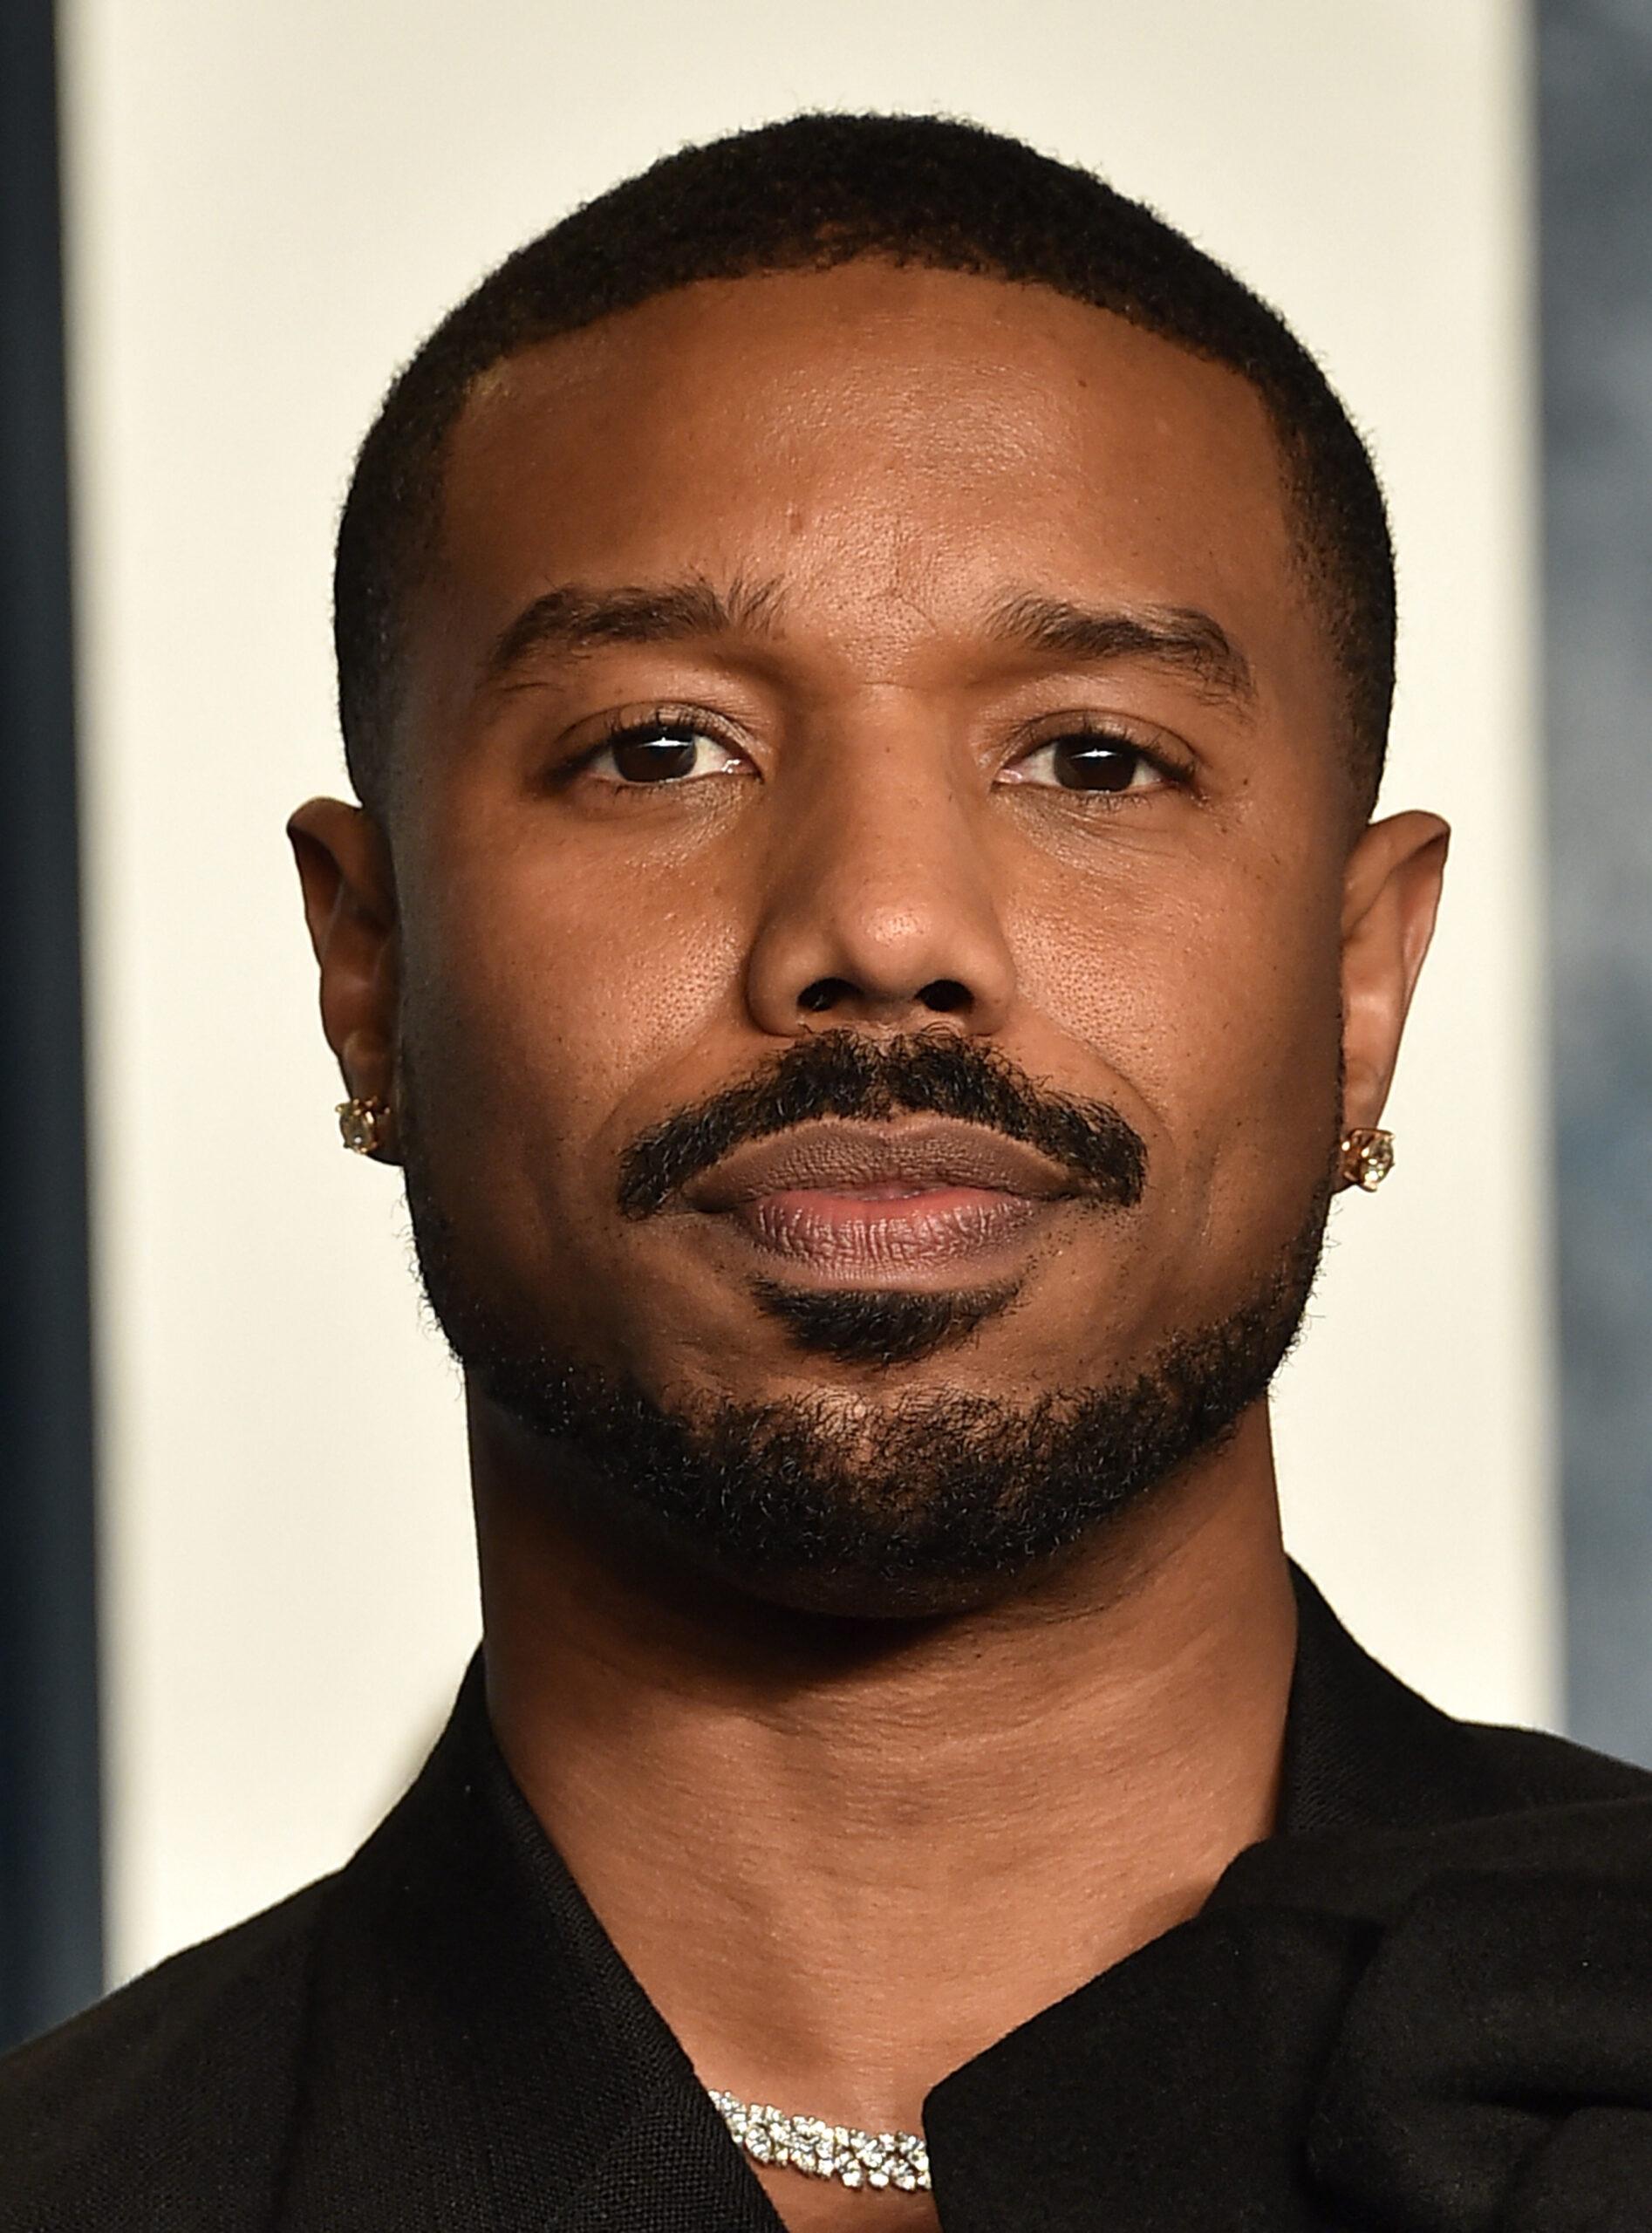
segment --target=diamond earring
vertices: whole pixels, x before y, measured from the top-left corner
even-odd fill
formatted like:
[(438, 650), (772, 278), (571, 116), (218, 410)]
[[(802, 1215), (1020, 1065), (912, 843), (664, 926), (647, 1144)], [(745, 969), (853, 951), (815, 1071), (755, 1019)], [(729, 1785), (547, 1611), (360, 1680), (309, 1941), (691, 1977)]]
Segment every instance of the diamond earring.
[(356, 1096), (338, 1105), (337, 1112), (344, 1146), (352, 1152), (369, 1157), (378, 1154), (386, 1147), (391, 1112), (386, 1103), (377, 1096)]
[(1371, 1128), (1352, 1129), (1341, 1142), (1338, 1174), (1345, 1185), (1355, 1186), (1367, 1192), (1375, 1192), (1392, 1170), (1395, 1158), (1393, 1135), (1389, 1131)]

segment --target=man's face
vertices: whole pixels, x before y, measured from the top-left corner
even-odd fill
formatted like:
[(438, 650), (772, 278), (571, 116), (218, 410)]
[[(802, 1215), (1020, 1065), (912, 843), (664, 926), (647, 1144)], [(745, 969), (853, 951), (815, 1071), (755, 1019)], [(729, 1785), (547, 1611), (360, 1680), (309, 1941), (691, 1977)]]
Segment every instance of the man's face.
[[(393, 817), (399, 1078), (426, 1192), (467, 1291), (544, 1352), (671, 1406), (791, 1403), (859, 1421), (952, 1390), (1009, 1407), (1119, 1385), (1246, 1305), (1316, 1229), (1339, 1128), (1341, 930), (1352, 818), (1340, 688), (1296, 552), (1273, 432), (1245, 382), (1121, 321), (1040, 289), (864, 261), (836, 270), (696, 286), (509, 359), (480, 382), (451, 440), (440, 564), (419, 609)], [(727, 1099), (827, 1033), (840, 1051), (984, 1053), (1018, 1109), (1068, 1110), (1082, 1153), (970, 1116), (954, 1078), (935, 1117), (848, 1093), (786, 1130), (784, 1089), (765, 1101), (761, 1144)]]

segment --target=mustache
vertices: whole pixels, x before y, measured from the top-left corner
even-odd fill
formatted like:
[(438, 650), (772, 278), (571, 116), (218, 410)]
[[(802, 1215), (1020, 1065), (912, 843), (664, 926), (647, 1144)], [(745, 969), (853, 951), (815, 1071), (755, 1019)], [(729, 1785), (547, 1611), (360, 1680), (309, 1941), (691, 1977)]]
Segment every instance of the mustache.
[(939, 1029), (880, 1040), (840, 1028), (800, 1039), (750, 1078), (665, 1120), (636, 1140), (621, 1157), (618, 1198), (621, 1213), (634, 1220), (659, 1212), (684, 1185), (741, 1145), (823, 1117), (875, 1121), (902, 1114), (923, 1114), (976, 1123), (1034, 1149), (1066, 1171), (1090, 1198), (1120, 1207), (1135, 1206), (1144, 1191), (1148, 1159), (1145, 1141), (1120, 1111), (1107, 1103), (1047, 1089), (999, 1050)]

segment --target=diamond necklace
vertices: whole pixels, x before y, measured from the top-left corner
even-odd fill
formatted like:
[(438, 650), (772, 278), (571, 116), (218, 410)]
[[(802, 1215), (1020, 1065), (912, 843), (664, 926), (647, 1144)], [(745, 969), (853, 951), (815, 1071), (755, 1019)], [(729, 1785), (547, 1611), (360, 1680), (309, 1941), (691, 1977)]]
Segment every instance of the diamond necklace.
[(790, 2167), (814, 2177), (836, 2180), (846, 2188), (930, 2191), (931, 2175), (925, 2141), (921, 2134), (889, 2131), (877, 2133), (829, 2123), (818, 2118), (785, 2113), (769, 2106), (745, 2104), (727, 2092), (707, 2089), (736, 2143), (758, 2163)]

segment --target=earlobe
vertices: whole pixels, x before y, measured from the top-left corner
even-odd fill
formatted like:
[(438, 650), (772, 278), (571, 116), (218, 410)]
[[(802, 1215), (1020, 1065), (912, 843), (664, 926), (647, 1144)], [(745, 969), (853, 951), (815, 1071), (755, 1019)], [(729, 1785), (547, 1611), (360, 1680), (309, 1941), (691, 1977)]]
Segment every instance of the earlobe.
[(1341, 984), (1343, 1025), (1344, 1130), (1352, 1132), (1377, 1127), (1394, 1072), (1405, 1021), (1432, 935), (1450, 837), (1448, 825), (1433, 815), (1408, 811), (1372, 825), (1363, 833), (1349, 857), (1344, 887)]
[(311, 800), (293, 815), (288, 825), (302, 887), (305, 914), (320, 973), (322, 1023), (352, 1099), (393, 1104), (397, 980), (396, 911), (389, 850), (382, 832), (365, 810), (338, 800)]

